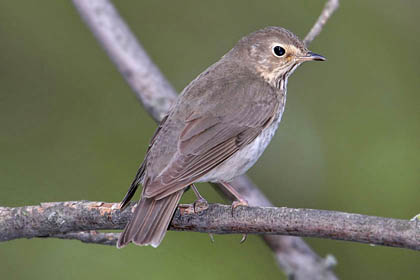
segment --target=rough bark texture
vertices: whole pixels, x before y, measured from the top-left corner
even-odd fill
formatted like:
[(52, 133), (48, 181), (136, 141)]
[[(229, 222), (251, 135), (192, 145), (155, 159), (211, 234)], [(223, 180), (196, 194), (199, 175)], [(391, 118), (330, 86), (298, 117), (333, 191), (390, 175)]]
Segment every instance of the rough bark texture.
[[(210, 204), (206, 210), (195, 213), (193, 205), (180, 205), (177, 210), (170, 225), (170, 230), (198, 232), (220, 234), (244, 233), (253, 234), (275, 234), (325, 238), (412, 249), (420, 251), (420, 223), (417, 219), (413, 220), (403, 220), (324, 210), (265, 207), (239, 207), (232, 210), (231, 206), (216, 204)], [(12, 208), (0, 207), (0, 242), (20, 238), (47, 237), (69, 238), (73, 235), (61, 235), (81, 231), (122, 229), (131, 217), (132, 213), (132, 206), (123, 212), (118, 209), (118, 203), (91, 202), (85, 201), (76, 201), (72, 202), (62, 202), (44, 203), (38, 206), (28, 206)], [(101, 236), (94, 232), (83, 232), (78, 235), (82, 240), (93, 242), (95, 237), (103, 240), (95, 243), (114, 245), (116, 234), (110, 234)]]

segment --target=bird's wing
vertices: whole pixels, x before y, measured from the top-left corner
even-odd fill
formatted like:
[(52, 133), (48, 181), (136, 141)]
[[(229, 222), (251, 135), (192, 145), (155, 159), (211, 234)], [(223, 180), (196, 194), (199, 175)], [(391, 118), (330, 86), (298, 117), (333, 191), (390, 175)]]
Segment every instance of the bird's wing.
[(255, 83), (249, 82), (235, 88), (234, 92), (229, 91), (231, 96), (222, 100), (219, 96), (210, 97), (211, 111), (193, 112), (183, 120), (183, 126), (177, 139), (172, 139), (172, 145), (176, 145), (177, 149), (160, 174), (150, 181), (145, 179), (143, 195), (147, 197), (163, 198), (189, 185), (222, 163), (242, 148), (253, 141), (261, 132), (275, 117), (280, 102), (273, 90), (264, 83)]
[(164, 116), (155, 132), (151, 139), (147, 150), (145, 159), (140, 166), (136, 175), (130, 186), (130, 187), (120, 204), (120, 208), (123, 209), (128, 205), (135, 193), (144, 175), (146, 167), (147, 161), (147, 156), (149, 153), (151, 148), (155, 142), (157, 136), (164, 125), (169, 115), (165, 115), (167, 116)]

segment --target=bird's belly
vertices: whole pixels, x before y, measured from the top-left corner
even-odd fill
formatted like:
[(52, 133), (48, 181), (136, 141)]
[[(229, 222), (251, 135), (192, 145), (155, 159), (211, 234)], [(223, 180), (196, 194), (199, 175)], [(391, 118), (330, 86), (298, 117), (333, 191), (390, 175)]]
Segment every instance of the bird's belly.
[(229, 181), (238, 176), (243, 174), (250, 168), (251, 168), (262, 154), (270, 142), (273, 137), (281, 119), (283, 109), (278, 115), (277, 119), (274, 120), (273, 123), (263, 130), (261, 134), (254, 139), (251, 143), (241, 149), (223, 163), (199, 179), (198, 182), (210, 182)]

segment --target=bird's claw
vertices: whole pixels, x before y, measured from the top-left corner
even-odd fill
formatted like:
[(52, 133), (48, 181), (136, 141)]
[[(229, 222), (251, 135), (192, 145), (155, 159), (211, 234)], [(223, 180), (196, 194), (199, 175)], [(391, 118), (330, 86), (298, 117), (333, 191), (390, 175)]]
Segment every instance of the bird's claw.
[(241, 235), (243, 236), (242, 237), (240, 241), (240, 244), (242, 244), (246, 241), (247, 237), (247, 234), (245, 233)]
[(214, 235), (211, 233), (209, 233), (209, 236), (212, 243), (216, 242), (215, 241), (214, 239)]
[(196, 214), (205, 210), (208, 209), (209, 205), (207, 201), (203, 198), (199, 198), (201, 199), (197, 199), (193, 204), (194, 209), (194, 213), (196, 213)]
[(246, 200), (242, 199), (240, 200), (236, 200), (232, 202), (232, 207), (231, 205), (232, 209), (231, 212), (232, 216), (234, 216), (234, 209), (235, 209), (240, 206), (245, 206), (245, 207), (249, 206), (248, 202)]

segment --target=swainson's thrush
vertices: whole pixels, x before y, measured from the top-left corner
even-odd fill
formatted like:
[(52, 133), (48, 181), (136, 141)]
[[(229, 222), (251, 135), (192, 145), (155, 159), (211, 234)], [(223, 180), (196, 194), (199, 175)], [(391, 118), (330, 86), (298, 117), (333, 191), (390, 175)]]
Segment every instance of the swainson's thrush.
[(323, 61), (324, 57), (310, 52), (305, 46), (292, 32), (280, 27), (267, 27), (243, 38), (226, 54), (217, 62), (204, 71), (184, 89), (168, 115), (162, 120), (151, 141), (144, 160), (127, 194), (121, 203), (122, 207), (126, 206), (134, 194), (139, 184), (143, 184), (143, 191), (132, 218), (119, 238), (117, 247), (121, 248), (131, 242), (140, 245), (149, 245), (156, 247), (161, 243), (179, 201), (185, 189), (191, 185), (196, 182), (219, 182), (238, 199), (232, 206), (246, 205), (246, 201), (228, 184), (232, 179), (244, 173), (256, 162), (271, 140), (281, 119), (286, 100), (286, 89), (288, 78), (299, 65), (306, 61), (318, 60)]

